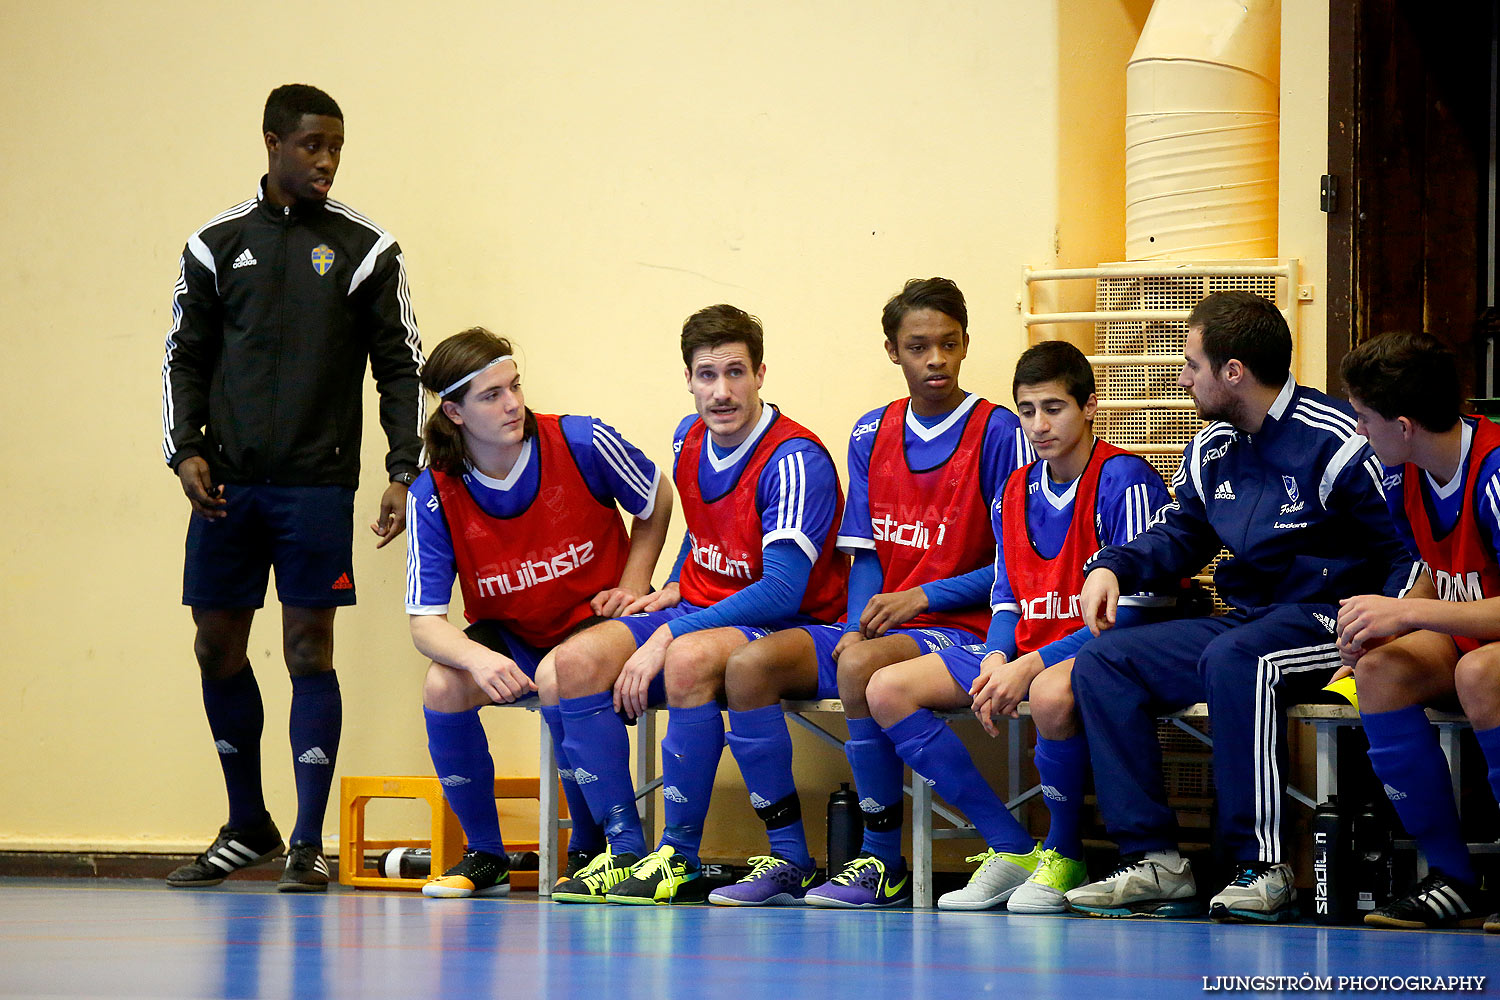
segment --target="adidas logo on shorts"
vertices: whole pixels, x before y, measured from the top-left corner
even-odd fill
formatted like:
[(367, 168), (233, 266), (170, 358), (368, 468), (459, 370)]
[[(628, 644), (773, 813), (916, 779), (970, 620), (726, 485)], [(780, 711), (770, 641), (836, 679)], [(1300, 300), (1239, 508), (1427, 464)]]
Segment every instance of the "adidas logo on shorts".
[(573, 771), (573, 777), (577, 784), (581, 785), (594, 782), (598, 780), (597, 776), (581, 767), (575, 767)]
[(681, 804), (689, 801), (687, 797), (675, 786), (664, 786), (662, 795), (665, 800)]
[(439, 778), (440, 783), (446, 787), (456, 787), (471, 783), (471, 779), (467, 777), (454, 774)]
[(330, 765), (331, 761), (320, 747), (314, 746), (302, 754), (297, 757), (298, 762), (306, 764), (313, 764)]
[(1383, 785), (1385, 793), (1389, 800), (1393, 802), (1403, 800), (1408, 797), (1407, 794), (1399, 790), (1388, 784)]
[(1040, 789), (1043, 795), (1047, 798), (1054, 801), (1063, 802), (1068, 801), (1066, 796), (1053, 786), (1049, 785), (1041, 785)]
[(1325, 627), (1330, 634), (1335, 634), (1337, 630), (1337, 623), (1333, 618), (1319, 613), (1314, 613), (1313, 617)]
[(234, 754), (238, 753), (238, 749), (226, 740), (217, 740), (215, 743), (215, 748), (218, 753), (222, 755)]

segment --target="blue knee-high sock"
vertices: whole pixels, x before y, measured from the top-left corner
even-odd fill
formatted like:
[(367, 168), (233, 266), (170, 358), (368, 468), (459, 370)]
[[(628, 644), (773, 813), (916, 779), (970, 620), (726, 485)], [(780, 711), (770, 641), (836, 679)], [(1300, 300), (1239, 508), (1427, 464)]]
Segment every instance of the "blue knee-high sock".
[(1034, 758), (1050, 818), (1049, 832), (1043, 846), (1071, 859), (1083, 860), (1080, 825), (1086, 775), (1089, 764), (1087, 738), (1079, 734), (1065, 740), (1052, 740), (1037, 736)]
[(901, 831), (903, 819), (904, 793), (902, 779), (904, 766), (889, 737), (872, 718), (848, 718), (849, 737), (844, 748), (858, 793), (864, 828), (861, 853), (877, 857), (890, 866), (901, 865)]
[(1000, 852), (1025, 854), (1034, 850), (1034, 840), (1009, 812), (977, 769), (959, 737), (942, 721), (926, 709), (920, 709), (885, 730), (901, 756), (918, 776), (929, 780), (939, 795), (961, 810), (984, 838), (988, 846)]
[(262, 700), (253, 670), (248, 665), (228, 678), (216, 681), (202, 675), (202, 700), (224, 776), (229, 808), (228, 825), (236, 831), (256, 827), (267, 819), (261, 780), (260, 743), (264, 720)]
[(729, 711), (730, 728), (726, 738), (745, 781), (753, 806), (766, 825), (772, 853), (807, 869), (813, 867), (806, 840), (792, 769), (793, 747), (781, 706), (774, 705), (743, 712)]
[(661, 745), (664, 810), (663, 845), (671, 845), (691, 863), (697, 864), (703, 824), (708, 812), (715, 777), (724, 744), (724, 729), (721, 711), (716, 702), (689, 708), (669, 708), (668, 728)]
[(504, 856), (505, 852), (494, 794), (494, 765), (477, 708), (455, 713), (438, 712), (424, 707), (429, 752), (437, 775), (444, 788), (444, 795), (463, 828), (469, 849)]
[(572, 825), (568, 842), (568, 851), (596, 855), (604, 850), (605, 840), (602, 828), (593, 819), (587, 801), (577, 783), (573, 769), (563, 746), (565, 736), (560, 706), (541, 706), (540, 712), (549, 730), (557, 766)]
[(595, 823), (601, 827), (615, 854), (631, 853), (639, 857), (647, 852), (637, 807), (630, 768), (628, 735), (624, 723), (614, 709), (612, 692), (606, 691), (581, 698), (561, 699), (559, 703), (565, 736), (563, 747)]
[(1436, 733), (1420, 705), (1389, 712), (1360, 714), (1370, 743), (1369, 760), (1407, 831), (1416, 839), (1431, 869), (1472, 885), (1476, 879), (1460, 829), (1459, 817), (1451, 790), (1449, 770)]
[(1500, 726), (1485, 730), (1474, 730), (1474, 735), (1485, 757), (1488, 767), (1488, 779), (1493, 793), (1497, 801), (1500, 802)]
[(340, 687), (336, 673), (330, 670), (303, 676), (293, 676), (289, 728), (298, 803), (297, 820), (290, 838), (290, 844), (314, 844), (321, 847), (323, 823), (331, 787), (342, 729), (342, 704)]

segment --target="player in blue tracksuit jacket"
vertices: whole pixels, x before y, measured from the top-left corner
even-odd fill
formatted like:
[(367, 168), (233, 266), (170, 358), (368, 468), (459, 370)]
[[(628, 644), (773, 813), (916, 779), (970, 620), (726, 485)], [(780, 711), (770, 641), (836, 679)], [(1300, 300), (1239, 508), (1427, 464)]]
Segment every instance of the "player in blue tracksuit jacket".
[(1189, 864), (1178, 855), (1174, 814), (1166, 802), (1155, 715), (1206, 700), (1212, 723), (1218, 835), (1236, 874), (1210, 902), (1210, 915), (1221, 920), (1279, 921), (1296, 914), (1292, 870), (1282, 862), (1282, 804), (1286, 766), (1284, 705), (1318, 690), (1339, 666), (1335, 635), (1338, 599), (1361, 593), (1399, 594), (1414, 580), (1416, 567), (1404, 551), (1383, 499), (1380, 467), (1346, 405), (1290, 379), (1291, 333), (1274, 304), (1249, 292), (1220, 292), (1203, 299), (1190, 316), (1180, 381), (1209, 425), (1195, 436), (1173, 481), (1175, 500), (1131, 543), (1106, 547), (1089, 560), (1082, 600), (1085, 619), (1096, 632), (1111, 627), (1119, 594), (1195, 572), (1225, 548), (1214, 578), (1220, 596), (1233, 610), (1225, 616), (1181, 620), (1104, 633), (1080, 651), (1073, 672), (1074, 691), (1090, 750), (1101, 813), (1123, 856), (1113, 875), (1067, 893), (1069, 909), (1091, 915), (1184, 915), (1196, 911), (1196, 886)]

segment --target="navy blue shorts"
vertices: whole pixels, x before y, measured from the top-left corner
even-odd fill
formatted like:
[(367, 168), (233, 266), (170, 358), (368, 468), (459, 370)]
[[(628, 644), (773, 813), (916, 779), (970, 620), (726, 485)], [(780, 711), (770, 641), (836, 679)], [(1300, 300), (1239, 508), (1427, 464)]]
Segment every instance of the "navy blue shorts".
[[(832, 653), (845, 631), (842, 624), (801, 626), (813, 639), (818, 667), (818, 699), (834, 699), (839, 697), (837, 683), (837, 666)], [(964, 629), (941, 627), (897, 627), (889, 629), (886, 635), (906, 635), (917, 644), (920, 655), (958, 647), (965, 643), (972, 643), (980, 637)]]
[(283, 605), (312, 608), (336, 607), (355, 604), (352, 559), (354, 489), (338, 486), (225, 485), (228, 517), (212, 520), (192, 515), (187, 535), (182, 604), (203, 609), (261, 608), (264, 602), (271, 566), (275, 567), (277, 595)]
[[(478, 620), (464, 630), (466, 637), (488, 648), (511, 658), (528, 678), (535, 679), (537, 669), (541, 661), (553, 647), (543, 648), (533, 646), (516, 636), (500, 622), (493, 620)], [(590, 616), (574, 628), (573, 634), (610, 619), (594, 616)]]

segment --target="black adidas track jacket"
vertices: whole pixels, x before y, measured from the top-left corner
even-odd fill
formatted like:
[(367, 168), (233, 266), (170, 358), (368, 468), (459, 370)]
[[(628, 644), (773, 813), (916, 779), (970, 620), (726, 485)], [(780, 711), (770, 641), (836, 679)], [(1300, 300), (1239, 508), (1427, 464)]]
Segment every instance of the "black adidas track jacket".
[(172, 470), (193, 454), (208, 460), (215, 483), (356, 486), (358, 481), (364, 372), (367, 358), (380, 394), (380, 419), (390, 445), (385, 465), (389, 475), (417, 471), (425, 406), (418, 378), (423, 359), (401, 251), (394, 238), (364, 216), (337, 201), (281, 209), (264, 198), (264, 178), (257, 196), (216, 216), (189, 238), (181, 259), (163, 365), (163, 453)]

